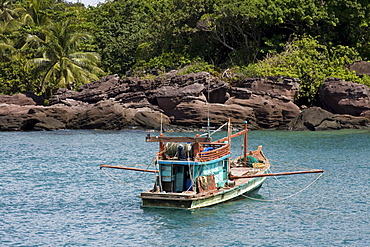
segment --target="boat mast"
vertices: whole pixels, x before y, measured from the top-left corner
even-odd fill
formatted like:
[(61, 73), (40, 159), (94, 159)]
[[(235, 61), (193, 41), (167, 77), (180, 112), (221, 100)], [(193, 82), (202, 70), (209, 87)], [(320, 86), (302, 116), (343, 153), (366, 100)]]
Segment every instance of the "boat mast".
[(207, 127), (208, 137), (210, 137), (210, 111), (209, 106), (210, 108), (209, 104), (210, 98), (210, 75), (208, 72), (208, 75), (206, 79), (206, 80), (208, 83), (208, 92), (206, 104), (207, 104)]
[[(229, 117), (228, 119), (228, 134), (227, 139), (229, 147), (230, 152), (231, 150), (231, 137), (232, 139), (231, 133), (232, 135), (231, 119)], [(230, 176), (231, 174), (231, 164), (230, 157), (228, 157), (228, 164), (227, 162), (228, 168), (228, 172)]]
[(247, 159), (248, 145), (248, 132), (247, 121), (244, 121), (244, 146), (243, 144), (244, 151), (244, 161), (245, 165), (247, 163)]

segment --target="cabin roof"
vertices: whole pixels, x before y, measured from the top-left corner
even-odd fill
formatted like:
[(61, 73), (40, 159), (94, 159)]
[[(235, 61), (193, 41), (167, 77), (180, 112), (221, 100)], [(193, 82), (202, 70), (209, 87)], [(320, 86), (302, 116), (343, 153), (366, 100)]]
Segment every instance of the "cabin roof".
[(209, 137), (175, 137), (159, 136), (152, 137), (149, 133), (146, 137), (146, 142), (187, 142), (196, 143), (207, 142), (211, 142), (213, 138)]

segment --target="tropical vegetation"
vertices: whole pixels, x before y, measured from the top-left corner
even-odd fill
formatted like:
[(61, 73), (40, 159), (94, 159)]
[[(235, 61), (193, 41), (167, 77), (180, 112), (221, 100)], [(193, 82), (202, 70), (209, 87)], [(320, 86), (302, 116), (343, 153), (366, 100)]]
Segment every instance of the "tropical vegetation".
[(184, 73), (195, 72), (205, 70), (219, 76), (227, 74), (230, 82), (251, 76), (287, 76), (299, 78), (301, 82), (301, 90), (298, 100), (299, 104), (312, 104), (319, 88), (326, 77), (338, 77), (355, 82), (370, 85), (370, 79), (366, 76), (360, 77), (347, 69), (346, 65), (358, 60), (370, 60), (370, 3), (366, 0), (210, 0), (111, 0), (94, 7), (60, 0), (0, 0), (0, 94), (12, 94), (28, 91), (32, 91), (47, 98), (61, 88), (78, 89), (80, 85), (95, 80), (106, 74), (145, 76), (152, 74), (157, 75), (175, 69), (180, 69)]

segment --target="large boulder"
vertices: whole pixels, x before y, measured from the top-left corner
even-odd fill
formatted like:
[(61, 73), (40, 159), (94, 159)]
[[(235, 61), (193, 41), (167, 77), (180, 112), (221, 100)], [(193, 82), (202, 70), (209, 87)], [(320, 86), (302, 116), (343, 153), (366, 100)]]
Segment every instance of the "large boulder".
[(119, 102), (112, 99), (108, 99), (97, 103), (90, 107), (86, 108), (75, 115), (66, 125), (67, 128), (76, 129), (94, 129), (117, 130), (123, 129), (129, 127), (136, 126), (146, 128), (159, 129), (162, 124), (166, 126), (169, 125), (170, 121), (168, 117), (160, 112), (156, 107), (152, 107), (146, 100), (138, 103), (132, 103), (122, 104)]
[(115, 88), (120, 85), (120, 77), (117, 75), (109, 75), (101, 78), (101, 79), (94, 82), (88, 83), (81, 86), (79, 91), (89, 90), (93, 90), (108, 91), (113, 88)]
[(348, 114), (354, 116), (360, 116), (366, 114), (370, 109), (370, 88), (364, 85), (355, 83), (349, 82), (344, 81), (338, 78), (327, 78), (320, 89), (319, 95), (320, 101), (323, 108), (333, 113), (338, 114)]
[(162, 128), (164, 129), (168, 129), (170, 125), (170, 121), (169, 117), (165, 115), (158, 111), (155, 111), (149, 108), (140, 108), (142, 109), (136, 111), (129, 124), (133, 126), (139, 126), (143, 128), (157, 129), (157, 130)]
[(46, 130), (55, 130), (62, 129), (66, 128), (66, 123), (74, 116), (75, 112), (71, 108), (49, 107), (38, 106), (34, 106), (26, 105), (28, 106), (10, 105), (2, 104), (0, 107), (0, 131), (23, 131)]
[(148, 92), (148, 96), (150, 101), (159, 106), (164, 112), (168, 116), (174, 116), (174, 109), (179, 103), (183, 98), (190, 97), (197, 97), (201, 96), (205, 88), (203, 84), (195, 83), (193, 84), (182, 87), (167, 86), (161, 87), (156, 90), (152, 90)]
[(118, 95), (129, 90), (128, 86), (116, 75), (111, 75), (100, 78), (100, 80), (90, 83), (82, 85), (78, 91), (69, 90), (64, 88), (57, 91), (49, 100), (51, 105), (61, 103), (63, 103), (63, 100), (70, 99), (83, 102), (92, 104), (111, 98), (113, 98)]
[(256, 120), (255, 118), (253, 109), (249, 107), (245, 107), (235, 104), (231, 104), (207, 103), (204, 99), (191, 97), (188, 97), (182, 101), (175, 107), (174, 112), (174, 124), (182, 126), (195, 127), (199, 128), (206, 127), (208, 120), (208, 115), (212, 126), (219, 126), (223, 124), (230, 118), (234, 126), (241, 127), (244, 121), (248, 120), (250, 128), (257, 128)]
[(140, 102), (146, 100), (147, 100), (147, 96), (146, 96), (145, 92), (124, 92), (119, 94), (113, 99), (121, 103), (135, 103)]
[(229, 99), (230, 95), (229, 93), (230, 87), (229, 83), (217, 80), (210, 80), (209, 91), (208, 90), (208, 85), (204, 85), (207, 87), (204, 93), (206, 95), (207, 99), (210, 103), (219, 103), (223, 104)]
[(357, 61), (352, 64), (346, 67), (351, 71), (354, 71), (358, 76), (369, 75), (370, 77), (370, 62), (364, 61)]
[(77, 91), (69, 90), (65, 88), (64, 88), (57, 90), (57, 91), (49, 100), (50, 105), (52, 105), (62, 103), (66, 100), (74, 100), (75, 102), (75, 96), (76, 98), (79, 93)]
[(275, 76), (271, 76), (266, 78), (246, 78), (240, 81), (236, 86), (241, 87), (247, 89), (252, 92), (259, 92), (259, 93), (263, 92), (273, 97), (285, 97), (291, 101), (295, 102), (294, 101), (298, 95), (299, 91), (299, 79), (287, 77)]
[(313, 131), (317, 130), (336, 129), (340, 129), (340, 123), (335, 120), (335, 115), (319, 107), (310, 107), (312, 108), (305, 109), (290, 123), (288, 125), (289, 130), (298, 130), (300, 131), (305, 130), (309, 130)]
[(358, 129), (364, 128), (368, 127), (370, 123), (370, 119), (363, 117), (359, 117), (348, 115), (344, 115), (334, 114), (319, 107), (312, 107), (303, 110), (292, 122), (288, 124), (288, 129), (293, 130), (300, 130), (298, 131), (307, 130), (315, 131), (326, 130), (333, 130), (345, 128)]
[(29, 97), (25, 94), (16, 94), (11, 96), (9, 95), (0, 95), (0, 104), (13, 104), (22, 106), (27, 105), (35, 105), (37, 104), (32, 97)]
[(27, 114), (28, 112), (32, 107), (33, 106), (23, 106), (11, 104), (12, 105), (4, 104), (0, 104), (0, 131), (18, 131), (22, 130), (25, 122), (28, 118)]
[(244, 88), (232, 88), (231, 94), (231, 98), (225, 102), (226, 105), (231, 104), (236, 104), (242, 106), (251, 108), (254, 110), (257, 123), (260, 127), (267, 128), (277, 128), (286, 125), (300, 113), (299, 107), (293, 103), (290, 99), (284, 96), (278, 96), (274, 97), (271, 95), (263, 92), (257, 93)]
[(129, 121), (126, 116), (128, 111), (118, 102), (111, 100), (106, 100), (100, 102), (96, 104), (92, 107), (85, 110), (75, 115), (75, 117), (70, 120), (67, 125), (67, 128), (76, 129), (94, 129), (117, 130), (122, 129), (126, 126)]

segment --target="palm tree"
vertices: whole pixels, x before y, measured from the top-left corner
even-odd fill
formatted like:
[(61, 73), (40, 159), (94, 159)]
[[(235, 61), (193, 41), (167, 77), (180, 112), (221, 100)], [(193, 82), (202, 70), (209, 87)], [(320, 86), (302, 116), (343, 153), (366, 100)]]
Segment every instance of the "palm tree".
[(22, 44), (22, 42), (13, 35), (20, 29), (21, 25), (20, 21), (13, 19), (15, 20), (7, 21), (0, 21), (0, 62), (6, 62), (18, 60), (20, 59), (19, 52), (17, 48), (18, 43)]
[(23, 16), (23, 20), (22, 20), (24, 24), (39, 26), (42, 26), (47, 25), (51, 23), (51, 20), (47, 13), (49, 12), (47, 11), (54, 11), (54, 9), (52, 9), (58, 5), (53, 5), (49, 2), (47, 1), (33, 0), (29, 0), (20, 5), (23, 10), (22, 12)]
[(78, 86), (98, 79), (97, 75), (101, 75), (104, 72), (98, 67), (99, 57), (96, 53), (90, 52), (85, 52), (80, 50), (81, 44), (84, 40), (88, 40), (92, 37), (85, 33), (77, 32), (69, 20), (58, 22), (59, 23), (54, 23), (41, 31), (45, 37), (44, 39), (33, 35), (30, 35), (27, 40), (27, 44), (40, 44), (40, 55), (41, 57), (30, 60), (29, 63), (35, 65), (37, 71), (43, 75), (39, 86), (40, 92), (47, 96), (48, 96), (59, 88), (65, 87), (69, 89), (76, 89)]

